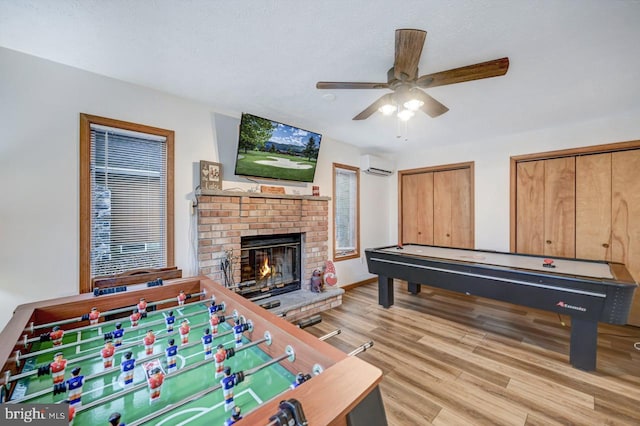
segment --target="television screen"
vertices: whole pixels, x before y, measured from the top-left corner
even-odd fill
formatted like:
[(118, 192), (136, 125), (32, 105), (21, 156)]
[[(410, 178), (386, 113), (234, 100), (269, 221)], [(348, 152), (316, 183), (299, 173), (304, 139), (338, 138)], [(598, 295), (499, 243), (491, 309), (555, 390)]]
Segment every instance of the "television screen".
[(322, 135), (316, 133), (249, 114), (243, 112), (241, 120), (235, 171), (236, 175), (304, 182), (313, 182)]

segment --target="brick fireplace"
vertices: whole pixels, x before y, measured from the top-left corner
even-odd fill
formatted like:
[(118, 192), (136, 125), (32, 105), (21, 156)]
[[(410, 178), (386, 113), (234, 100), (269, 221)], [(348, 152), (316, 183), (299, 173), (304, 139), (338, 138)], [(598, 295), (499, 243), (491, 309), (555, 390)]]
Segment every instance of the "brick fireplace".
[(300, 234), (301, 242), (301, 287), (305, 290), (309, 290), (309, 279), (314, 269), (323, 267), (328, 257), (328, 197), (252, 193), (214, 190), (203, 190), (198, 197), (198, 262), (201, 273), (224, 285), (225, 281), (225, 271), (221, 262), (230, 257), (233, 267), (227, 274), (232, 273), (234, 283), (241, 283), (240, 255), (242, 238), (275, 235)]

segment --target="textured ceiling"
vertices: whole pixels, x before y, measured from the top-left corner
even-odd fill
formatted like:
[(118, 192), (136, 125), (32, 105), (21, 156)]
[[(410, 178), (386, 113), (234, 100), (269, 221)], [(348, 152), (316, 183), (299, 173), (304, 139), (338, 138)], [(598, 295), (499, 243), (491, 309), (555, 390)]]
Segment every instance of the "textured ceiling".
[[(328, 137), (374, 151), (410, 150), (420, 146), (439, 146), (604, 117), (640, 108), (640, 2), (629, 0), (540, 0), (536, 1), (464, 0), (377, 1), (367, 0), (162, 1), (0, 0), (0, 46), (203, 102), (218, 111), (235, 116), (247, 112), (318, 132)], [(413, 118), (399, 140), (396, 120), (377, 114), (361, 122), (350, 120), (387, 90), (350, 90), (322, 91), (315, 88), (316, 81), (384, 81), (394, 59), (394, 29), (415, 28), (428, 31), (420, 65), (420, 75), (508, 56), (511, 64), (506, 76), (427, 89), (428, 93), (451, 109), (435, 120), (422, 113)], [(336, 97), (331, 101), (322, 96), (330, 92)]]

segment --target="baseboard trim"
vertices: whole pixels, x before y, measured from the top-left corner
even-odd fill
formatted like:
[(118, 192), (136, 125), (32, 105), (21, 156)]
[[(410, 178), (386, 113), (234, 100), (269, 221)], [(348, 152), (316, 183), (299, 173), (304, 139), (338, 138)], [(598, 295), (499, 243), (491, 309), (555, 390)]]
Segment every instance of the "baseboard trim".
[(377, 281), (377, 277), (373, 277), (368, 279), (343, 286), (339, 287), (346, 291), (365, 285), (376, 282)]

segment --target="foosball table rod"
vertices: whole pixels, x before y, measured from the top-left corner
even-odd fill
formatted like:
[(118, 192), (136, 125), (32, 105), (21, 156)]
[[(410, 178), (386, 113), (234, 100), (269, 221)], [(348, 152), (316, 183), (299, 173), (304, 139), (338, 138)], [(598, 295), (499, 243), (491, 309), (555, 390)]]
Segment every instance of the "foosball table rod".
[[(84, 321), (83, 317), (75, 317), (53, 322), (37, 325), (31, 322), (29, 327), (25, 328), (25, 332), (32, 334), (36, 330), (46, 328), (50, 328), (57, 325), (62, 325), (77, 322)], [(102, 313), (101, 312), (101, 316), (111, 315), (126, 312), (131, 310), (136, 305), (130, 305), (132, 306), (120, 308)], [(158, 304), (164, 303), (168, 303), (177, 299), (174, 298), (166, 299), (154, 302), (149, 302), (147, 306), (154, 306)], [(191, 298), (205, 295), (205, 292), (199, 292), (188, 295), (188, 298)]]
[(373, 341), (369, 341), (361, 345), (349, 353), (348, 352), (348, 356), (355, 356), (365, 351), (370, 348), (374, 345)]

